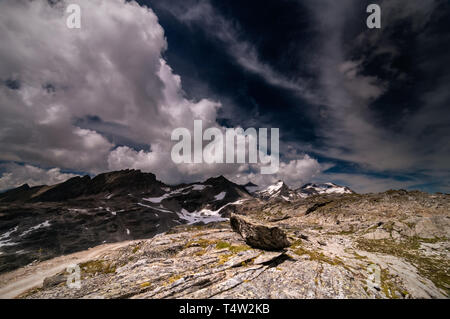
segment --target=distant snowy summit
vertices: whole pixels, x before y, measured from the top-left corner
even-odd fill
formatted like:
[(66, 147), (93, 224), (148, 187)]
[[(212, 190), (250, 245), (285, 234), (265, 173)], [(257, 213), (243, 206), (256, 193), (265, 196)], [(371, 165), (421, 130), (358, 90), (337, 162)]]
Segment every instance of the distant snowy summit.
[(315, 184), (310, 183), (303, 186), (299, 189), (296, 191), (306, 195), (310, 195), (333, 194), (349, 194), (356, 193), (347, 187), (338, 185), (333, 183)]
[(282, 181), (278, 181), (278, 182), (260, 191), (255, 192), (255, 196), (265, 200), (276, 198), (281, 198), (285, 200), (291, 200), (297, 198), (296, 192), (292, 190)]
[[(287, 201), (294, 200), (300, 198), (305, 198), (316, 195), (337, 194), (353, 194), (354, 192), (350, 188), (332, 183), (328, 183), (318, 184), (309, 183), (297, 189), (293, 190), (288, 187), (284, 182), (280, 180), (264, 189), (259, 191), (253, 191), (254, 195), (260, 198), (265, 200), (277, 198), (287, 200)], [(246, 189), (250, 192), (252, 192), (247, 186), (246, 184)], [(251, 187), (254, 188), (255, 186)]]

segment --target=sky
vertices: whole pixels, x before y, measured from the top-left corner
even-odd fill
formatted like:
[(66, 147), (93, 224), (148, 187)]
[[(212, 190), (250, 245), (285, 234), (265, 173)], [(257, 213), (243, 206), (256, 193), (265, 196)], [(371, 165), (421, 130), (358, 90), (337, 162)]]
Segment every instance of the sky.
[[(171, 184), (204, 180), (212, 176), (222, 175), (237, 183), (245, 184), (250, 181), (262, 187), (281, 179), (294, 188), (309, 182), (335, 182), (361, 193), (400, 189), (450, 193), (450, 54), (450, 2), (446, 0), (340, 0), (270, 0), (266, 1), (208, 0), (89, 0), (53, 1), (1, 0), (0, 5), (0, 183), (0, 191), (26, 184), (30, 185), (55, 184), (74, 176), (131, 168), (153, 173), (162, 181)], [(169, 155), (174, 144), (170, 137), (174, 128), (185, 127), (192, 131), (194, 120), (203, 120), (203, 126), (224, 130), (228, 128), (280, 128), (280, 168), (276, 174), (262, 175), (259, 164), (175, 164)], [(73, 2), (81, 6), (81, 29), (69, 29), (66, 24), (66, 7)], [(381, 7), (381, 29), (368, 29), (366, 7), (373, 2)]]

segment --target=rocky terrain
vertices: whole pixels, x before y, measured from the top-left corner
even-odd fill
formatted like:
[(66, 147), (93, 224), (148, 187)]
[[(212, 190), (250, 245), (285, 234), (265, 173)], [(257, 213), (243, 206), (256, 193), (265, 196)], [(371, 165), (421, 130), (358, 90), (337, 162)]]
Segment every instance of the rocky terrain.
[[(400, 191), (360, 195), (339, 186), (306, 185), (303, 189), (315, 189), (312, 195), (283, 198), (284, 194), (268, 197), (248, 193), (245, 189), (220, 177), (200, 183), (175, 187), (161, 186), (162, 192), (157, 189), (141, 195), (116, 194), (109, 188), (101, 193), (103, 197), (115, 194), (108, 199), (102, 199), (102, 206), (114, 211), (119, 210), (122, 201), (112, 202), (109, 207), (104, 204), (118, 196), (123, 200), (128, 197), (130, 207), (149, 209), (139, 213), (150, 217), (137, 222), (132, 234), (159, 221), (156, 208), (168, 210), (167, 228), (139, 234), (148, 238), (122, 243), (118, 246), (105, 246), (99, 253), (75, 260), (70, 255), (47, 261), (38, 261), (11, 272), (0, 275), (0, 296), (27, 298), (448, 298), (450, 290), (450, 241), (450, 195)], [(2, 243), (14, 243), (18, 235), (11, 232), (15, 225), (3, 226), (9, 211), (5, 208), (2, 212)], [(68, 260), (73, 260), (80, 268), (80, 288), (75, 288), (67, 283), (74, 277), (66, 267)], [(59, 205), (63, 210), (63, 203), (23, 201), (3, 203), (4, 207), (16, 207), (18, 213), (22, 205), (42, 205), (42, 215), (46, 205)], [(45, 238), (51, 226), (43, 225), (30, 231), (29, 234), (41, 234), (36, 238)], [(75, 199), (76, 204), (91, 202), (86, 196)], [(28, 282), (20, 290), (18, 281)], [(65, 219), (66, 212), (54, 215)], [(27, 231), (18, 226), (16, 233)], [(122, 240), (111, 235), (112, 241)], [(121, 227), (132, 227), (132, 222)], [(340, 189), (345, 191), (331, 191), (327, 189)], [(108, 217), (121, 215), (108, 213)], [(99, 224), (98, 232), (104, 230)]]
[(84, 250), (97, 245), (136, 239), (149, 238), (166, 231), (177, 225), (189, 223), (221, 221), (242, 200), (251, 197), (244, 187), (235, 184), (222, 177), (212, 178), (200, 183), (171, 186), (156, 180), (155, 175), (134, 170), (127, 170), (101, 174), (92, 179), (88, 176), (76, 177), (58, 185), (31, 187), (25, 185), (7, 192), (0, 194), (0, 273), (12, 270), (35, 261), (41, 261), (62, 255)]

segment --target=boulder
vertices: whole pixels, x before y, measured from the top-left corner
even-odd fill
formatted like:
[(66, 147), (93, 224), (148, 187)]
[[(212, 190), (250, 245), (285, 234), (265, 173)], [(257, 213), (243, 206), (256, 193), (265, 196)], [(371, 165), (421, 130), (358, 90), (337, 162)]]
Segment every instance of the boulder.
[(233, 230), (241, 235), (249, 246), (260, 249), (267, 250), (280, 250), (289, 246), (290, 244), (285, 232), (278, 227), (261, 224), (251, 220), (243, 216), (232, 214), (230, 218), (231, 226)]
[(67, 281), (67, 277), (62, 273), (59, 273), (59, 274), (49, 277), (45, 278), (43, 282), (43, 288), (46, 289), (57, 286), (58, 285)]

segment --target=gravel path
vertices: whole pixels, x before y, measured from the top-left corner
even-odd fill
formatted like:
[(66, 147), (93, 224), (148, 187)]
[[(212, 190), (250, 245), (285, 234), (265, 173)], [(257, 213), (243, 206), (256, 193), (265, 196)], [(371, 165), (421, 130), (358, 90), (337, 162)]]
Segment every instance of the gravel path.
[(54, 275), (70, 266), (68, 265), (82, 263), (96, 258), (108, 251), (114, 250), (132, 243), (134, 241), (125, 241), (125, 242), (106, 244), (94, 247), (87, 250), (64, 256), (62, 256), (38, 263), (29, 265), (5, 274), (0, 275), (0, 299), (11, 299), (16, 297), (28, 290), (32, 288), (41, 286), (45, 278)]

